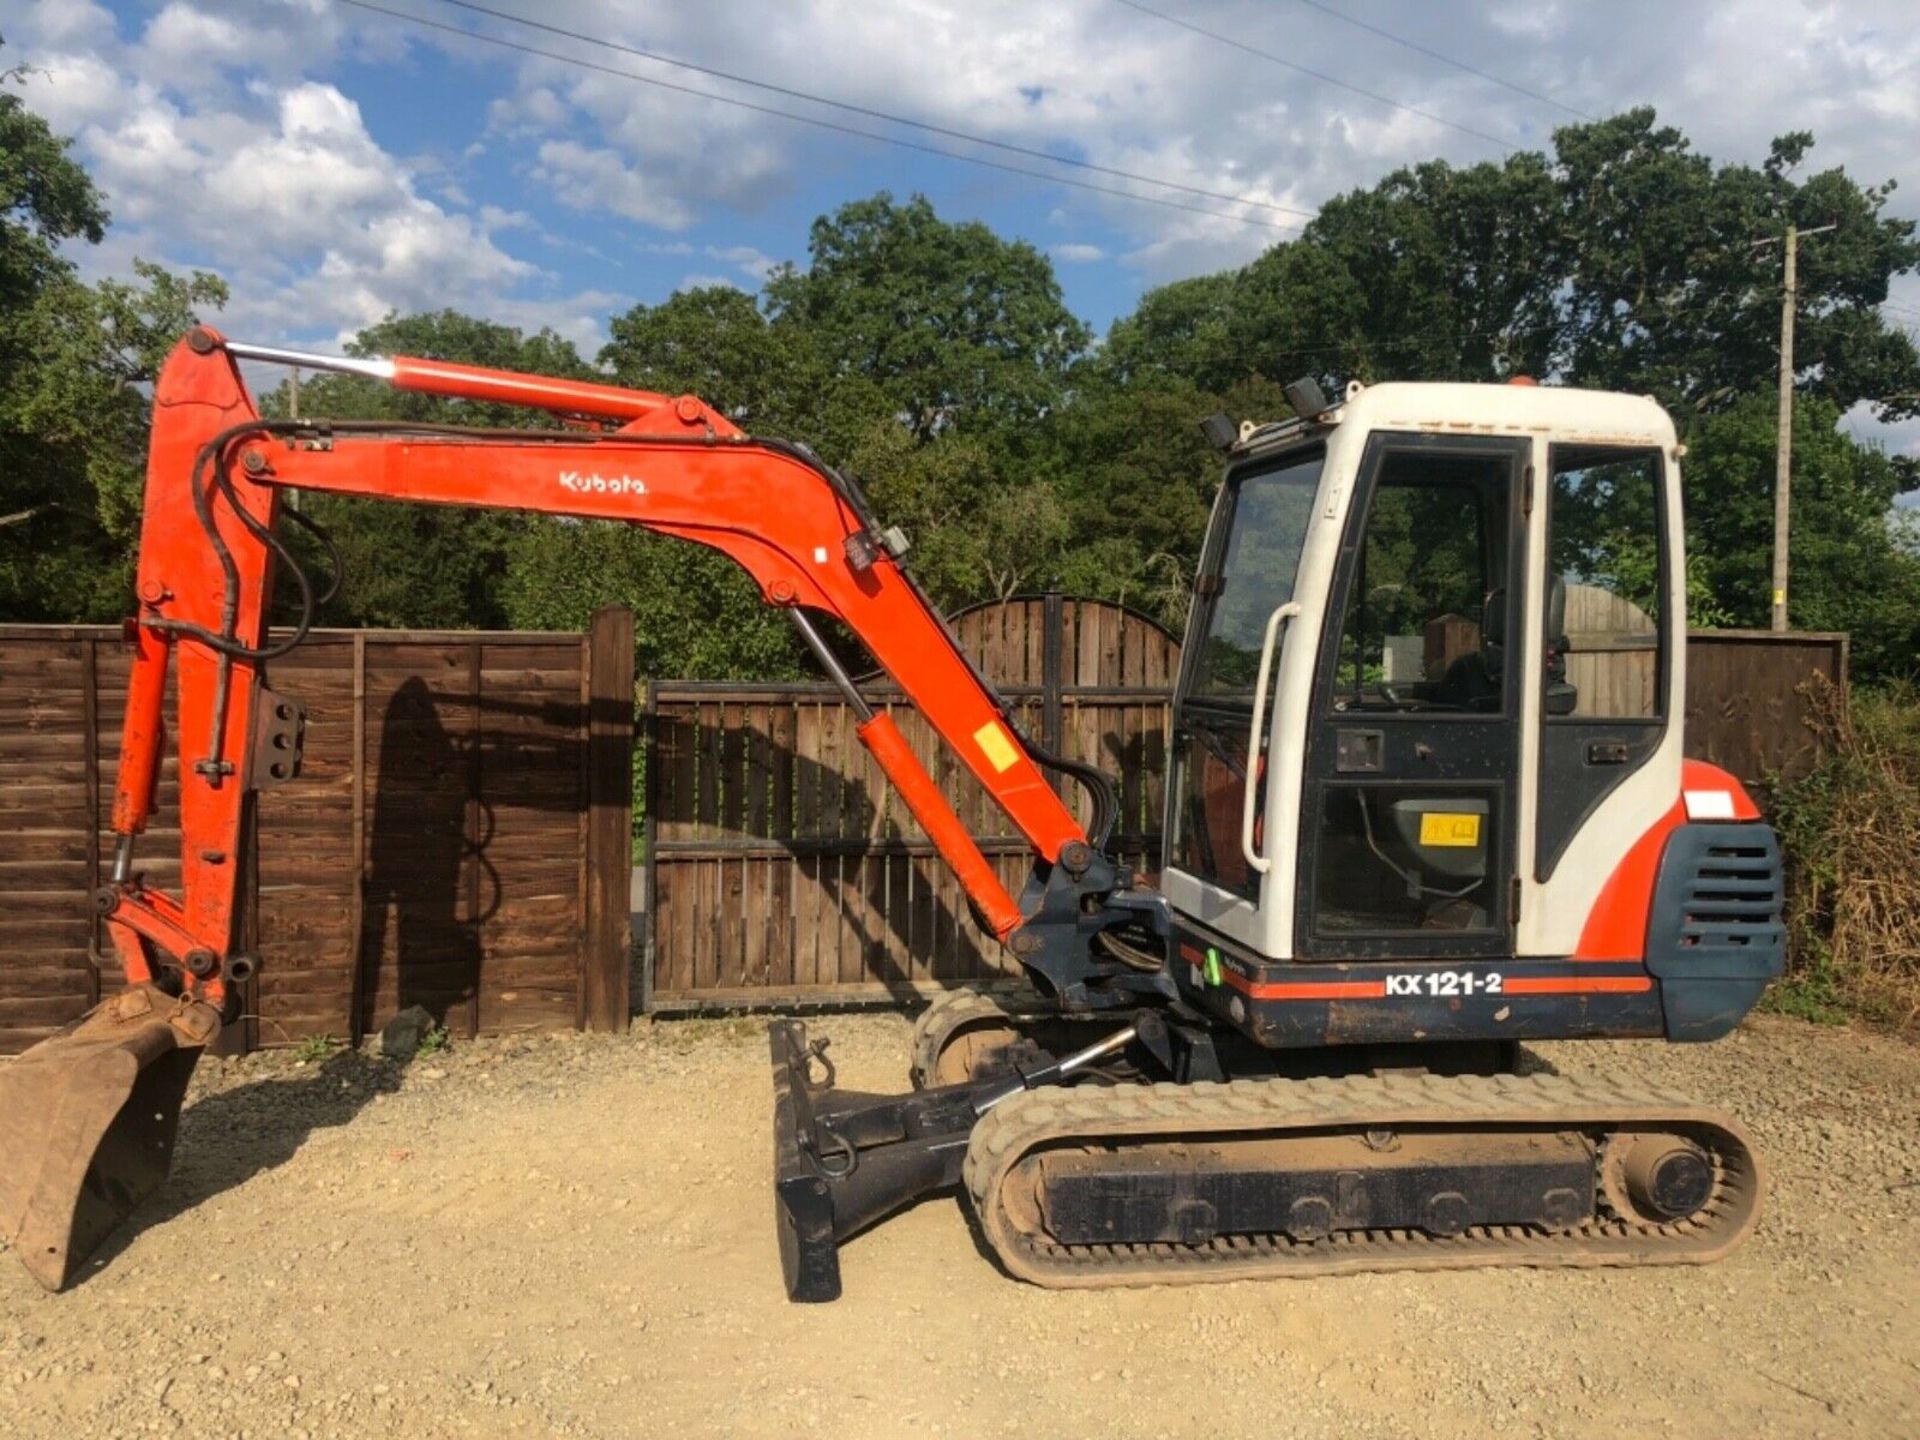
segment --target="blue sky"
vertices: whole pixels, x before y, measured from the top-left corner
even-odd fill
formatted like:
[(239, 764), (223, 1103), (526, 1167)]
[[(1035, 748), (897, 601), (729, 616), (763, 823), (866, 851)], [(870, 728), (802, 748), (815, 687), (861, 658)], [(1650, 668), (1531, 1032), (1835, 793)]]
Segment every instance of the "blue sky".
[[(218, 269), (235, 290), (224, 326), (249, 339), (330, 347), (389, 310), (451, 305), (526, 326), (550, 325), (593, 350), (611, 313), (700, 282), (756, 287), (771, 263), (803, 259), (813, 217), (872, 191), (926, 192), (946, 217), (981, 219), (1052, 254), (1071, 306), (1100, 329), (1154, 284), (1245, 262), (1298, 223), (1321, 200), (1434, 154), (1462, 164), (1545, 143), (1556, 123), (1647, 101), (1715, 158), (1759, 161), (1775, 132), (1812, 128), (1818, 165), (1841, 163), (1863, 181), (1905, 180), (1892, 209), (1920, 217), (1920, 32), (1909, 0), (1718, 0), (1711, 4), (1505, 0), (1470, 6), (1403, 0), (1075, 0), (834, 0), (780, 5), (733, 0), (487, 0), (489, 9), (1001, 142), (1253, 202), (1237, 204), (1010, 154), (743, 86), (477, 13), (450, 0), (379, 0), (385, 8), (591, 63), (1092, 184), (1152, 193), (1205, 213), (1085, 191), (814, 128), (322, 0), (0, 0), (7, 60), (37, 66), (25, 94), (65, 134), (108, 192), (117, 222), (107, 244), (77, 256), (90, 273), (123, 273), (135, 256)], [(1897, 449), (1920, 449), (1920, 423), (1881, 428), (1861, 414), (1852, 422)], [(1896, 287), (1890, 319), (1920, 328), (1920, 279)]]

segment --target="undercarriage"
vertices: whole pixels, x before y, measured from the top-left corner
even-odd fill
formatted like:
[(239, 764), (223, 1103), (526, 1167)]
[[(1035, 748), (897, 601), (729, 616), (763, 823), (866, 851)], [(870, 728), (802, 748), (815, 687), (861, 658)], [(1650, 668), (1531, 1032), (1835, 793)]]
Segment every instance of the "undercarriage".
[[(837, 1245), (916, 1199), (943, 1190), (961, 1190), (1001, 1265), (1015, 1277), (1054, 1288), (1173, 1283), (1376, 1270), (1702, 1263), (1723, 1257), (1753, 1228), (1763, 1187), (1760, 1164), (1739, 1125), (1715, 1111), (1617, 1079), (1586, 1081), (1520, 1070), (1513, 1046), (1335, 1047), (1287, 1054), (1201, 1039), (1210, 1078), (1192, 1077), (1196, 1038), (1147, 1010), (1125, 1027), (1046, 1015), (1036, 1003), (966, 994), (929, 1010), (915, 1033), (916, 1080), (952, 1082), (886, 1097), (839, 1089), (824, 1050), (796, 1020), (772, 1024), (779, 1235), (787, 1289), (795, 1301), (830, 1301), (841, 1293)], [(1086, 1042), (1068, 1054), (1047, 1045), (1063, 1036)]]

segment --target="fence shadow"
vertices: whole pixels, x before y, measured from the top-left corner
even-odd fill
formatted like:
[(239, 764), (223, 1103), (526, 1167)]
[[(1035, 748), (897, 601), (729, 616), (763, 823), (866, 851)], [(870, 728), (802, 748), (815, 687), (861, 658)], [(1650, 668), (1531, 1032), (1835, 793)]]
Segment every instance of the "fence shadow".
[[(633, 712), (607, 701), (514, 701), (487, 694), (436, 692), (423, 677), (411, 676), (394, 691), (381, 714), (378, 778), (370, 797), (360, 925), (353, 956), (360, 982), (360, 1028), (371, 1034), (383, 1012), (418, 1006), (455, 1033), (476, 1033), (482, 980), (489, 960), (489, 923), (500, 913), (507, 891), (501, 868), (491, 852), (499, 826), (484, 776), (506, 770), (530, 778), (503, 791), (515, 809), (577, 815), (598, 804), (627, 804), (626, 776), (607, 776), (586, 761), (593, 741), (580, 739), (583, 718), (610, 719), (630, 733)], [(533, 783), (534, 775), (558, 777), (554, 782)]]
[[(753, 730), (709, 722), (752, 705), (695, 708), (675, 701), (653, 713), (649, 766), (649, 823), (654, 871), (671, 870), (658, 890), (665, 903), (647, 917), (654, 936), (655, 987), (660, 991), (767, 990), (859, 983), (897, 988), (916, 983), (958, 984), (1016, 973), (988, 931), (974, 922), (966, 895), (845, 727), (835, 744), (851, 762), (809, 755), (772, 725)], [(1003, 881), (1017, 899), (1030, 857), (1023, 840), (974, 780), (948, 755), (956, 781), (941, 788), (988, 854), (1016, 852), (1020, 861), (1003, 869)], [(1160, 737), (1143, 729), (1101, 735), (1100, 760), (1105, 768), (1142, 773)], [(1150, 865), (1158, 844), (1157, 819), (1140, 800), (1117, 836), (1122, 859)], [(781, 883), (733, 889), (734, 867), (780, 867)], [(937, 742), (923, 733), (914, 742), (922, 762), (934, 767)], [(742, 794), (770, 788), (781, 795), (747, 802)], [(1082, 793), (1070, 781), (1064, 788), (1070, 807)]]

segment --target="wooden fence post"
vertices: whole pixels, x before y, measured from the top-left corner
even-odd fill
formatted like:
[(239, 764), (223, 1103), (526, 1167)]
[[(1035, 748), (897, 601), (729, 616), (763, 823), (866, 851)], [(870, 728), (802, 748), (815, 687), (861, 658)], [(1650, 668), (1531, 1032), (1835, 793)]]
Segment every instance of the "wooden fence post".
[(1064, 598), (1060, 591), (1051, 588), (1045, 594), (1043, 608), (1043, 664), (1042, 669), (1043, 699), (1041, 744), (1054, 755), (1063, 754), (1063, 674)]
[(364, 931), (366, 915), (367, 859), (366, 773), (367, 765), (367, 660), (366, 631), (357, 629), (352, 636), (351, 785), (351, 886), (348, 903), (349, 1006), (348, 1033), (351, 1044), (357, 1048), (365, 1037), (367, 1017), (367, 985)]
[(634, 626), (631, 611), (611, 606), (594, 613), (589, 634), (590, 686), (586, 785), (588, 801), (586, 915), (582, 949), (582, 1010), (585, 1028), (600, 1031), (624, 1031), (630, 1020), (630, 909), (632, 762), (634, 719)]
[[(99, 756), (98, 661), (98, 639), (89, 635), (81, 641), (82, 728), (85, 746), (86, 828), (89, 895), (104, 882), (101, 839), (102, 819), (101, 784)], [(89, 1010), (102, 1001), (101, 956), (116, 954), (105, 942), (104, 923), (95, 913), (89, 924), (89, 956), (86, 970), (87, 1006)]]
[(492, 825), (483, 792), (484, 722), (484, 660), (481, 641), (476, 634), (466, 641), (467, 677), (466, 697), (470, 708), (467, 737), (468, 753), (464, 831), (468, 856), (464, 864), (466, 920), (473, 930), (473, 971), (468, 978), (467, 1023), (469, 1037), (478, 1037), (481, 1026), (481, 992), (485, 976), (482, 883), (486, 845)]
[[(646, 1014), (651, 1012), (657, 954), (657, 929), (653, 912), (656, 901), (657, 806), (654, 799), (662, 792), (656, 780), (662, 761), (656, 710), (657, 680), (650, 676), (646, 682), (639, 723), (646, 738), (646, 794), (641, 836), (644, 870), (642, 893), (645, 898), (645, 934), (639, 972), (640, 995), (635, 1009), (637, 1013)], [(776, 807), (779, 803), (779, 786), (776, 780)], [(629, 897), (628, 911), (630, 917), (633, 907)]]

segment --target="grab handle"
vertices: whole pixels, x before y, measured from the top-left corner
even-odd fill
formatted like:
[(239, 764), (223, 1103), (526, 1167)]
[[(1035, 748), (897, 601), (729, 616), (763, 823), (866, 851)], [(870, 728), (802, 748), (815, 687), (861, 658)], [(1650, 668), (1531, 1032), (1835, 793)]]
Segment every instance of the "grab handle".
[(1266, 625), (1252, 708), (1242, 812), (1241, 842), (1244, 859), (1254, 872), (1264, 874), (1270, 870), (1270, 861), (1258, 852), (1254, 843), (1256, 787), (1264, 781), (1264, 768), (1258, 765), (1268, 689), (1280, 625), (1301, 613), (1299, 602), (1287, 602), (1275, 608)]

